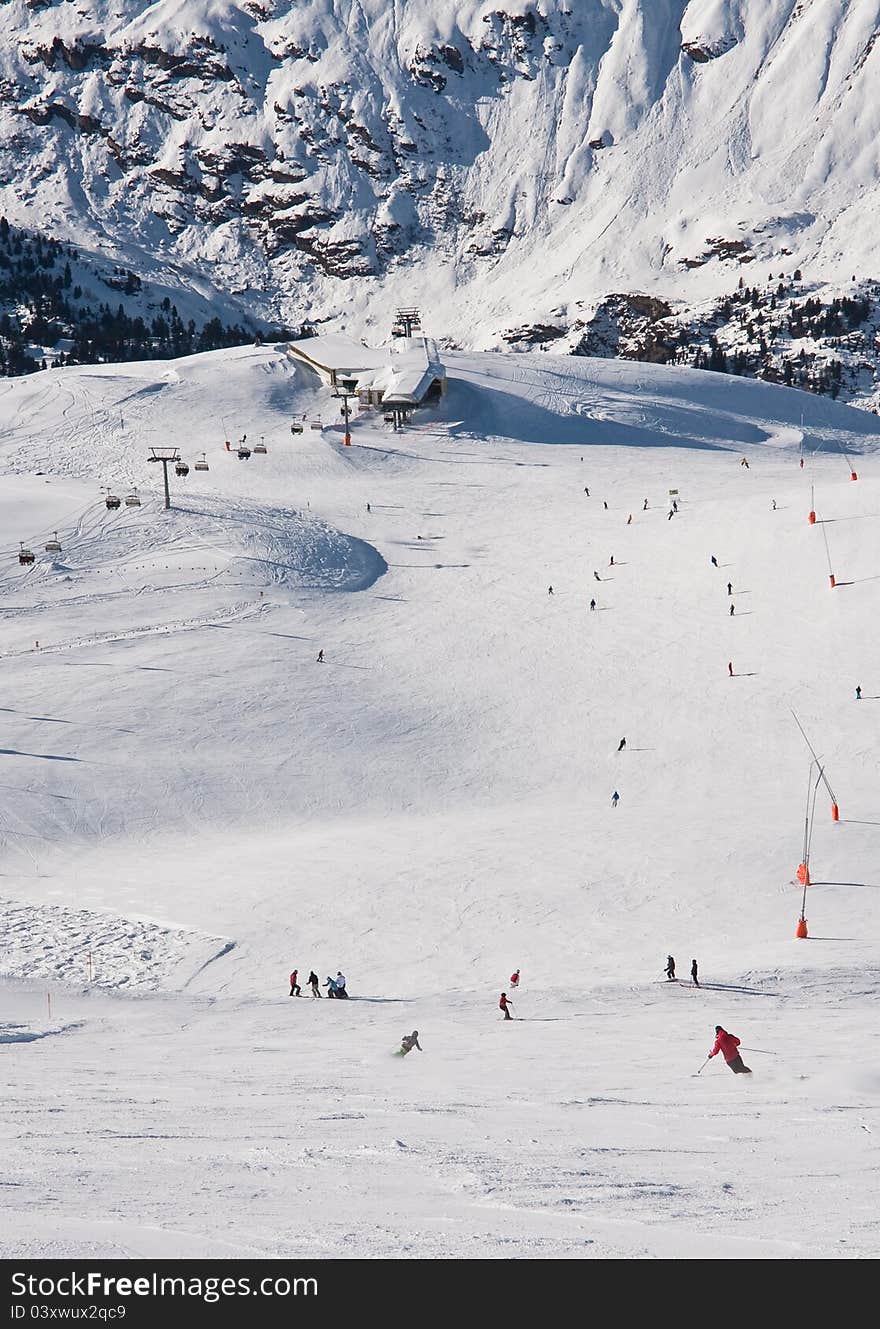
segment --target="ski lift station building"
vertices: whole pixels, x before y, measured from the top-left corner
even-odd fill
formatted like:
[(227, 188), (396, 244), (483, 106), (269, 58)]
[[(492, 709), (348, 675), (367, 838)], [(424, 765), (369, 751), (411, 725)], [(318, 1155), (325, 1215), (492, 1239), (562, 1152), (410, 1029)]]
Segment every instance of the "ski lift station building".
[(409, 411), (438, 400), (446, 390), (446, 373), (435, 340), (423, 336), (399, 337), (388, 347), (371, 348), (343, 335), (330, 334), (289, 342), (286, 347), (292, 360), (309, 366), (330, 388), (357, 394), (361, 406), (381, 406)]

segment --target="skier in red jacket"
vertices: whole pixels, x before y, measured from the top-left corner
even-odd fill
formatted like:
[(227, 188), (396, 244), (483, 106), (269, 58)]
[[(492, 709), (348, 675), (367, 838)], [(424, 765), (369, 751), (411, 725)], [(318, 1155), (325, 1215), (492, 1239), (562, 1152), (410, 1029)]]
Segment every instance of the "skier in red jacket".
[(518, 967), (511, 975), (509, 981), (510, 987), (515, 990), (519, 986), (520, 976), (520, 971)]
[(290, 997), (301, 995), (301, 989), (297, 982), (298, 972), (295, 968), (290, 975)]
[(721, 1052), (727, 1064), (734, 1073), (752, 1073), (749, 1067), (745, 1066), (738, 1051), (740, 1039), (724, 1030), (721, 1026), (716, 1026), (716, 1039), (713, 1048), (709, 1053), (707, 1057), (712, 1058)]
[(512, 1019), (511, 1012), (512, 1004), (508, 999), (506, 993), (502, 993), (499, 1002), (499, 1009), (503, 1012), (504, 1018), (508, 1020)]

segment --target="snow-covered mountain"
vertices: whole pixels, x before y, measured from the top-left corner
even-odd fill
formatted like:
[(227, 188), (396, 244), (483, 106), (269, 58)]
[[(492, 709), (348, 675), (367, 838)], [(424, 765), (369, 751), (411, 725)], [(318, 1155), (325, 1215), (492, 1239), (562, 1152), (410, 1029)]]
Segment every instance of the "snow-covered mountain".
[(17, 224), (45, 228), (164, 284), (220, 290), (268, 320), (296, 326), (306, 317), (333, 320), (361, 333), (386, 332), (391, 305), (417, 302), (430, 312), (432, 332), (485, 348), (522, 323), (576, 332), (607, 294), (641, 292), (688, 309), (731, 294), (743, 273), (750, 285), (801, 269), (811, 289), (873, 277), (878, 196), (880, 21), (876, 0), (406, 0), (161, 0), (146, 7), (135, 0), (11, 0), (0, 7), (0, 207)]

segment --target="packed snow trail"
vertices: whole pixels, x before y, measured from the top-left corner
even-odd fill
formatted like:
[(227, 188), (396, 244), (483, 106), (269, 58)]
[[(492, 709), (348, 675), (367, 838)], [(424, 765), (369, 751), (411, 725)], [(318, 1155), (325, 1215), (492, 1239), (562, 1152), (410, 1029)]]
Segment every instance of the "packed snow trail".
[[(3, 896), (23, 930), (2, 966), (34, 1022), (47, 985), (81, 1032), (15, 1047), (13, 1097), (39, 1126), (41, 1149), (18, 1153), (16, 1167), (66, 1175), (70, 1139), (101, 1198), (85, 1224), (73, 1173), (58, 1182), (62, 1251), (171, 1249), (178, 1230), (185, 1248), (296, 1253), (508, 1255), (847, 1257), (877, 1253), (870, 1222), (873, 1022), (877, 975), (877, 757), (868, 726), (880, 687), (874, 631), (880, 586), (875, 418), (765, 385), (643, 365), (572, 360), (563, 371), (539, 357), (454, 356), (448, 403), (401, 435), (360, 417), (349, 450), (333, 429), (290, 436), (290, 417), (331, 403), (273, 347), (90, 371), (81, 408), (76, 370), (31, 379), (0, 399), (0, 421), (34, 419), (38, 441), (0, 429), (4, 523)], [(841, 805), (838, 825), (820, 800), (813, 834), (808, 943), (794, 941), (808, 755), (790, 709), (816, 744)], [(784, 1050), (780, 1068), (755, 1067), (747, 1111), (732, 1075), (692, 1077), (720, 1022), (753, 1045)], [(173, 484), (173, 512), (162, 513), (137, 418), (142, 408), (157, 436), (210, 460), (210, 473)], [(155, 1147), (187, 1187), (159, 1185), (165, 1211), (132, 1196), (129, 1162)], [(290, 968), (349, 974), (350, 1003), (288, 1000)], [(10, 1225), (44, 1253), (51, 1236), (25, 1195), (8, 1200)], [(138, 485), (144, 510), (115, 524), (99, 498), (102, 484)], [(290, 1225), (318, 1192), (348, 1215), (317, 1234)], [(203, 1180), (208, 1162), (230, 1168), (231, 1206), (209, 1212)], [(234, 437), (266, 435), (268, 454), (243, 463), (225, 453), (218, 415)], [(661, 979), (668, 953), (699, 958), (701, 991)], [(496, 1006), (514, 962), (529, 974), (509, 1025)], [(93, 417), (127, 394), (126, 433), (93, 433)], [(418, 1027), (427, 1051), (389, 1070), (388, 1050)], [(806, 521), (811, 483), (839, 578), (829, 589), (823, 534)], [(70, 1084), (65, 1140), (55, 1140), (53, 1084)], [(57, 530), (66, 549), (56, 570), (35, 536)], [(89, 939), (101, 937), (101, 965), (86, 996)], [(38, 560), (24, 578), (16, 563), (18, 540), (31, 541)], [(787, 431), (803, 410), (810, 468)], [(820, 1180), (803, 1176), (807, 1140), (821, 1152)], [(100, 995), (103, 986), (162, 993), (141, 1001)], [(861, 477), (848, 481), (838, 437)]]

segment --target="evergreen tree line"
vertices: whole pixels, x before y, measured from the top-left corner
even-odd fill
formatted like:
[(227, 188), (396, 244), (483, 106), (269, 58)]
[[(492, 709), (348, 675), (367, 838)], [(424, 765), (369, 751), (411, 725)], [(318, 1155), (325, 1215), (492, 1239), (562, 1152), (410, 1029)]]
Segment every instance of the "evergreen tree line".
[[(78, 260), (77, 250), (56, 240), (11, 226), (5, 217), (0, 217), (0, 311), (0, 376), (15, 376), (46, 368), (46, 359), (38, 359), (27, 349), (30, 343), (48, 347), (65, 338), (72, 343), (69, 349), (53, 358), (56, 365), (171, 358), (254, 342), (254, 331), (239, 324), (225, 324), (217, 316), (198, 326), (193, 319), (183, 322), (175, 305), (166, 296), (153, 317), (129, 314), (122, 303), (101, 302), (96, 307), (83, 303), (83, 288), (74, 282), (70, 260)], [(115, 268), (112, 275), (100, 278), (105, 284), (131, 297), (143, 289), (139, 276), (125, 269)], [(292, 334), (284, 328), (265, 334), (272, 339), (289, 338)]]

